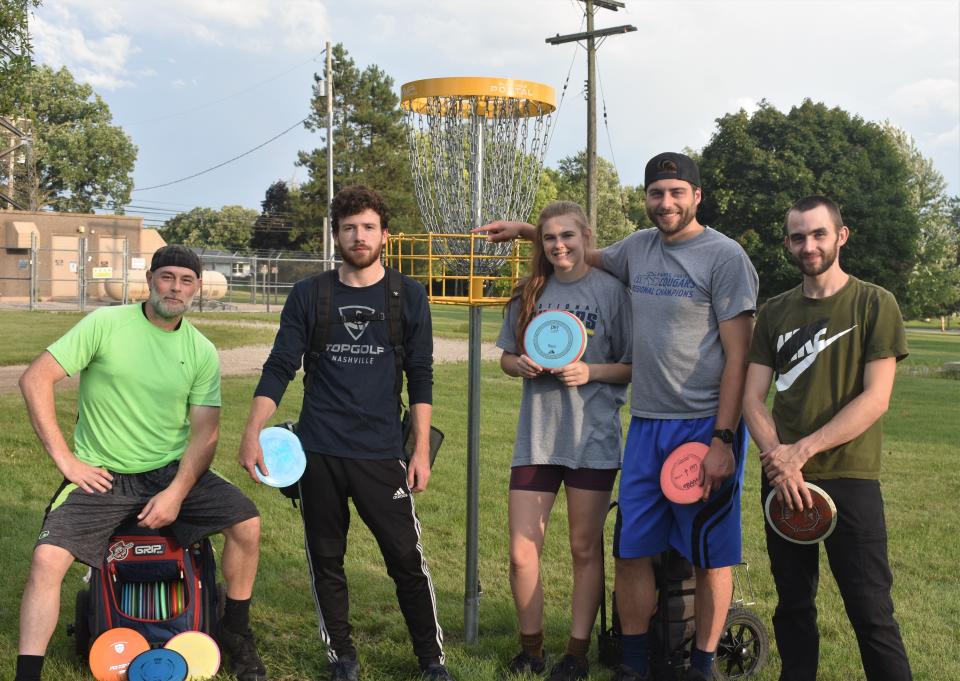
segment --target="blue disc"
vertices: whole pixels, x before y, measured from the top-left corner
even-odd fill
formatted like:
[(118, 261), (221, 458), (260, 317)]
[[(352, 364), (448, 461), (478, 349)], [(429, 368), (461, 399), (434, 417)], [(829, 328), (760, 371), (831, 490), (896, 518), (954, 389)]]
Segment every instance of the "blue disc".
[(566, 311), (552, 310), (536, 315), (528, 325), (524, 335), (524, 351), (531, 359), (542, 367), (548, 369), (560, 368), (577, 361), (581, 358), (586, 348), (587, 338), (585, 327), (579, 318)]
[(285, 487), (296, 483), (300, 478), (305, 470), (306, 460), (302, 445), (296, 434), (282, 427), (270, 427), (261, 431), (259, 435), (259, 442), (263, 451), (264, 463), (270, 474), (265, 476), (260, 469), (256, 468), (257, 475), (263, 483), (275, 487)]
[(134, 658), (127, 669), (127, 681), (185, 681), (188, 671), (188, 666), (184, 657), (178, 652), (162, 648), (142, 652)]

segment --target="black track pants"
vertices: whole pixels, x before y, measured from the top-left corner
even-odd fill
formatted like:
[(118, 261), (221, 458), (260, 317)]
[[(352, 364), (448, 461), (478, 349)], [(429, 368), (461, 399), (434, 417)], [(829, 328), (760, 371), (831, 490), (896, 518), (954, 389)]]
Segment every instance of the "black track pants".
[[(831, 496), (837, 508), (838, 521), (834, 532), (824, 542), (830, 567), (858, 642), (867, 681), (908, 681), (913, 678), (894, 612), (891, 590), (893, 579), (887, 557), (887, 538), (880, 485), (878, 481), (847, 478), (814, 482)], [(819, 651), (816, 599), (819, 573), (819, 544), (799, 545), (784, 540), (765, 523), (767, 547), (779, 599), (773, 618), (774, 631), (782, 664), (781, 681), (816, 681)], [(761, 502), (765, 501), (770, 488), (764, 478), (761, 487)]]
[(351, 498), (361, 518), (374, 535), (384, 559), (388, 573), (395, 583), (398, 601), (412, 640), (414, 653), (419, 658), (443, 658), (441, 628), (438, 622), (434, 589), (420, 541), (420, 526), (412, 495), (406, 483), (406, 464), (398, 459), (376, 460), (349, 459), (307, 453), (307, 469), (301, 481), (302, 510), (308, 561), (313, 578), (315, 599), (320, 617), (320, 631), (332, 662), (341, 656), (354, 658), (356, 651), (352, 644), (347, 583), (343, 566), (350, 515), (347, 499)]

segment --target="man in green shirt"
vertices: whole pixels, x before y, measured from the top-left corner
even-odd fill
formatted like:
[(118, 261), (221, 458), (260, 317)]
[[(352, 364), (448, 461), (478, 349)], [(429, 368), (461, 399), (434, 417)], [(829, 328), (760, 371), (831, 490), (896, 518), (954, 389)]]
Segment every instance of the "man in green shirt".
[[(227, 586), (226, 613), (214, 632), (238, 681), (266, 681), (266, 674), (249, 627), (248, 611), (259, 558), (260, 517), (254, 504), (235, 487), (208, 470), (214, 455), (219, 434), (220, 378), (217, 349), (183, 317), (201, 284), (201, 263), (196, 254), (183, 246), (170, 245), (155, 251), (147, 277), (151, 297), (146, 303), (97, 309), (48, 347), (25, 371), (19, 382), (33, 426), (44, 448), (65, 479), (50, 501), (34, 553), (21, 605), (16, 681), (39, 681), (46, 649), (58, 619), (62, 581), (74, 559), (99, 568), (110, 536), (118, 526), (134, 520), (147, 529), (169, 526), (180, 545), (187, 546), (216, 531), (225, 534), (222, 568)], [(61, 430), (56, 417), (54, 384), (81, 371), (77, 419), (72, 450)]]
[[(786, 506), (795, 510), (813, 507), (806, 481), (814, 481), (831, 496), (837, 507), (837, 528), (824, 542), (830, 565), (858, 643), (867, 680), (904, 681), (913, 678), (893, 610), (892, 578), (887, 555), (887, 540), (879, 478), (881, 461), (881, 417), (888, 407), (898, 361), (907, 355), (904, 326), (897, 303), (889, 291), (846, 274), (840, 267), (839, 252), (850, 236), (836, 204), (824, 196), (810, 196), (796, 202), (786, 215), (785, 246), (803, 274), (802, 285), (768, 300), (758, 313), (751, 346), (743, 405), (744, 416), (761, 452), (762, 470), (761, 503), (773, 488)], [(766, 525), (767, 547), (779, 600), (772, 620), (782, 664), (781, 681), (816, 681), (819, 641), (815, 602), (818, 578), (819, 544), (799, 545), (781, 538)], [(776, 388), (772, 414), (764, 405), (773, 380)]]

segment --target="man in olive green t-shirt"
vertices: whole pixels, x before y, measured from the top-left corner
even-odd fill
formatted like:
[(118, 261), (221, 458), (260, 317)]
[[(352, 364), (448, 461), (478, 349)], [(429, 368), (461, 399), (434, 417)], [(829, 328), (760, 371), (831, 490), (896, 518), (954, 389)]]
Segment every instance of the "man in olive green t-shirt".
[[(790, 509), (810, 508), (813, 504), (805, 481), (814, 481), (832, 497), (837, 507), (837, 528), (824, 542), (832, 571), (859, 644), (862, 662), (867, 680), (902, 681), (913, 678), (893, 610), (886, 532), (879, 480), (881, 457), (881, 417), (888, 407), (898, 361), (907, 355), (904, 326), (897, 303), (889, 291), (846, 274), (840, 267), (839, 252), (850, 236), (836, 204), (824, 196), (810, 196), (796, 202), (786, 215), (785, 246), (803, 274), (802, 285), (768, 300), (758, 313), (751, 346), (743, 404), (744, 416), (761, 452), (762, 474), (761, 503), (772, 488)], [(767, 548), (779, 599), (772, 621), (782, 664), (781, 681), (816, 681), (819, 641), (815, 602), (818, 576), (819, 544), (802, 545), (789, 542), (766, 526)], [(773, 381), (776, 389), (772, 414), (764, 404)]]
[[(202, 268), (199, 256), (183, 246), (172, 245), (156, 250), (147, 274), (150, 296), (146, 303), (96, 309), (43, 352), (21, 376), (20, 385), (37, 438), (64, 477), (48, 506), (34, 552), (21, 605), (16, 681), (39, 681), (46, 649), (58, 620), (62, 580), (74, 559), (98, 568), (106, 555), (108, 540), (118, 526), (132, 522), (149, 529), (169, 527), (181, 546), (187, 546), (216, 531), (225, 534), (222, 568), (226, 584), (225, 614), (213, 631), (233, 673), (240, 681), (263, 681), (267, 678), (249, 624), (249, 605), (258, 565), (260, 521), (256, 506), (235, 487), (209, 470), (219, 435), (220, 377), (217, 349), (183, 317), (200, 285)], [(73, 448), (67, 441), (57, 422), (54, 385), (79, 371), (81, 376)]]

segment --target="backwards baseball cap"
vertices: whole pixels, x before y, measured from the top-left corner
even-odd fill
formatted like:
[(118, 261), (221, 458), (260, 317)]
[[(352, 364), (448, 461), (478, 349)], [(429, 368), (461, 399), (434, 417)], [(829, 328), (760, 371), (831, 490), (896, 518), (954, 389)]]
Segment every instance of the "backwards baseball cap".
[(182, 267), (190, 269), (196, 273), (197, 277), (202, 277), (202, 264), (198, 255), (190, 249), (182, 245), (174, 244), (170, 244), (162, 247), (155, 252), (152, 257), (150, 270), (154, 272), (161, 268), (171, 266)]
[(673, 179), (686, 181), (695, 187), (701, 187), (699, 170), (695, 162), (686, 155), (673, 152), (664, 152), (653, 157), (647, 164), (645, 169), (644, 186), (647, 187), (658, 180)]

